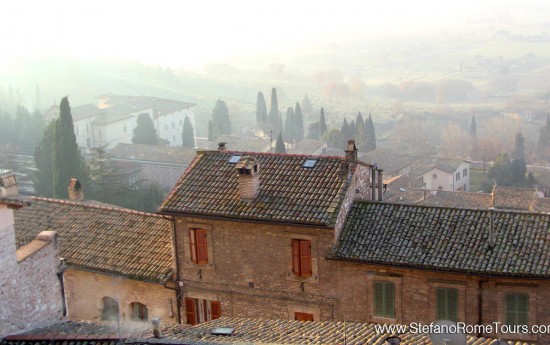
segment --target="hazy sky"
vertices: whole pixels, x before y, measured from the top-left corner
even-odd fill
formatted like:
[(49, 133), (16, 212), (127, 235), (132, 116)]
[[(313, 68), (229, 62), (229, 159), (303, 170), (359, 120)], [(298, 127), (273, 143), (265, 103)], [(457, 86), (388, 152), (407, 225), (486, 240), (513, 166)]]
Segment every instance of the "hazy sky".
[(488, 15), (486, 9), (507, 9), (514, 14), (514, 6), (524, 4), (526, 1), (500, 0), (402, 0), (362, 1), (358, 0), (316, 1), (259, 1), (234, 0), (230, 1), (178, 1), (158, 0), (154, 1), (100, 0), (56, 0), (18, 1), (0, 0), (0, 67), (7, 62), (35, 55), (116, 58), (130, 58), (153, 64), (195, 66), (212, 61), (218, 62), (261, 53), (279, 56), (292, 49), (309, 44), (336, 41), (350, 35), (370, 37), (456, 28), (470, 18), (480, 18)]

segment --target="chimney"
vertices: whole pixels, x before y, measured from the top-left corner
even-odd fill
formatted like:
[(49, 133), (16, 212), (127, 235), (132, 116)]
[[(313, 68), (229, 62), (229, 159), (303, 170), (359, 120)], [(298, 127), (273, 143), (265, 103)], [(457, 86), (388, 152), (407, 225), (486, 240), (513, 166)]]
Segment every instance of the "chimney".
[(376, 166), (371, 166), (371, 199), (372, 201), (376, 201)]
[(238, 182), (239, 194), (242, 201), (253, 201), (257, 197), (259, 190), (259, 173), (260, 175), (259, 164), (255, 157), (249, 156), (244, 156), (239, 159), (236, 165), (235, 169), (237, 170), (238, 178)]
[(225, 151), (227, 150), (226, 143), (227, 142), (219, 142), (218, 145), (218, 150), (221, 151)]
[(19, 192), (18, 186), (16, 180), (14, 172), (4, 170), (4, 171), (0, 170), (0, 197), (13, 197), (18, 196)]
[(378, 169), (378, 201), (383, 201), (383, 169)]
[(357, 150), (354, 139), (350, 139), (349, 141), (348, 139), (347, 147), (345, 151), (345, 155), (346, 159), (349, 163), (357, 163), (358, 158), (357, 154)]
[(153, 333), (154, 338), (158, 338), (157, 339), (161, 338), (160, 322), (160, 318), (153, 318), (151, 321)]
[(490, 208), (489, 209), (490, 223), (489, 228), (489, 232), (488, 245), (491, 250), (493, 249), (495, 245), (494, 226), (494, 208), (492, 207)]
[(68, 197), (70, 201), (80, 201), (84, 200), (84, 192), (81, 183), (75, 178), (71, 178), (70, 183), (68, 189)]

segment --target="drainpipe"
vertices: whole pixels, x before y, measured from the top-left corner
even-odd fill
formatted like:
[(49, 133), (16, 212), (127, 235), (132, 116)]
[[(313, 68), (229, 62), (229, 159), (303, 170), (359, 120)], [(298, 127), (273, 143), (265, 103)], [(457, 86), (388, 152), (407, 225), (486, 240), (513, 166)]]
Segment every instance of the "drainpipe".
[(173, 238), (173, 244), (175, 260), (176, 278), (175, 290), (176, 294), (176, 319), (178, 324), (182, 324), (181, 315), (181, 299), (180, 301), (182, 290), (182, 286), (180, 286), (180, 281), (181, 283), (180, 276), (179, 263), (177, 254), (178, 252), (178, 242), (177, 237), (176, 220), (173, 216), (171, 218), (173, 226), (172, 228)]
[(66, 317), (68, 314), (68, 308), (66, 298), (64, 283), (64, 273), (67, 268), (64, 258), (60, 258), (60, 261), (59, 270), (57, 273), (58, 278), (60, 283), (61, 293), (62, 302), (63, 306), (63, 317)]
[(374, 201), (376, 200), (376, 168), (377, 167), (373, 166), (371, 168), (371, 200)]

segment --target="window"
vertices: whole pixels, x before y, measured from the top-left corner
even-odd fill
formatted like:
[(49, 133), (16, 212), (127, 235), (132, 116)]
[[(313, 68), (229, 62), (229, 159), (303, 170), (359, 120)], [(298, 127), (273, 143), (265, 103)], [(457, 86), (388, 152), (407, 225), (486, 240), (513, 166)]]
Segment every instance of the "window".
[(219, 301), (213, 301), (201, 299), (191, 298), (185, 298), (186, 314), (187, 324), (193, 325), (199, 323), (216, 319), (221, 317), (221, 306)]
[(311, 240), (304, 240), (292, 239), (292, 270), (294, 275), (302, 277), (311, 277), (312, 275), (311, 246)]
[(463, 170), (463, 177), (466, 177), (468, 173), (468, 169), (466, 168), (464, 169)]
[(119, 315), (119, 309), (118, 302), (114, 299), (110, 297), (103, 297), (102, 300), (103, 307), (101, 311), (101, 320), (108, 321), (117, 320)]
[(437, 179), (437, 175), (435, 172), (432, 176), (433, 179)]
[(311, 159), (306, 159), (304, 163), (303, 162), (303, 167), (308, 168), (313, 168), (317, 162), (317, 159), (309, 158)]
[(190, 237), (190, 245), (191, 259), (194, 263), (199, 264), (208, 264), (208, 250), (207, 241), (206, 230), (202, 229), (190, 229), (189, 235)]
[(458, 289), (454, 288), (436, 288), (436, 320), (448, 320), (456, 322), (458, 321)]
[(529, 299), (528, 294), (522, 293), (506, 293), (505, 296), (505, 323), (508, 325), (528, 325), (528, 305)]
[(235, 164), (240, 160), (241, 156), (242, 155), (232, 155), (228, 161), (228, 163), (233, 164)]
[(460, 172), (456, 172), (456, 181), (460, 180)]
[(130, 304), (130, 319), (133, 321), (147, 321), (148, 319), (148, 310), (146, 306), (144, 304), (136, 302), (134, 302)]
[(421, 176), (418, 178), (421, 183), (425, 182), (424, 181), (423, 176)]
[(382, 282), (374, 282), (374, 315), (378, 317), (393, 318), (395, 314), (394, 311), (395, 288), (394, 283), (390, 282)]
[(294, 319), (298, 321), (314, 321), (314, 315), (310, 313), (296, 312), (295, 313), (295, 317)]

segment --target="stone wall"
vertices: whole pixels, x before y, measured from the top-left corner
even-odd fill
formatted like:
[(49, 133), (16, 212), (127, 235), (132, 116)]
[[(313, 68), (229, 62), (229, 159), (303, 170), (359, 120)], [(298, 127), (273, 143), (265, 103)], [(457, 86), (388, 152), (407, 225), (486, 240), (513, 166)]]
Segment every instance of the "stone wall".
[(174, 290), (166, 288), (161, 284), (150, 283), (116, 276), (68, 268), (65, 272), (65, 288), (69, 314), (68, 318), (74, 320), (100, 320), (103, 307), (102, 297), (110, 297), (118, 300), (121, 320), (129, 320), (130, 310), (130, 303), (137, 302), (144, 304), (147, 308), (149, 318), (160, 317), (163, 323), (176, 323), (176, 294)]
[(49, 325), (63, 319), (63, 302), (60, 282), (57, 275), (59, 263), (59, 254), (54, 232), (44, 232), (38, 235), (37, 239), (16, 251), (13, 223), (13, 210), (0, 205), (0, 337), (9, 334), (16, 333), (33, 328)]

